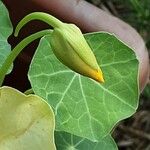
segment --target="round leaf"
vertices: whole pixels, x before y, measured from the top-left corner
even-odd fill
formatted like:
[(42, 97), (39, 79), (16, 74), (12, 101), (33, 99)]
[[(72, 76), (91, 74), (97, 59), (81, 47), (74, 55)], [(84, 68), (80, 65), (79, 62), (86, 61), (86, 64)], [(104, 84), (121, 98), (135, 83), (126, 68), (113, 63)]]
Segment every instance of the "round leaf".
[(101, 84), (89, 78), (80, 75), (72, 71), (58, 61), (52, 52), (51, 47), (49, 43), (50, 37), (42, 39), (38, 47), (31, 64), (29, 72), (29, 79), (31, 83), (33, 89), (36, 94), (44, 98), (53, 108), (55, 113), (56, 119), (56, 129), (60, 131), (64, 131), (95, 141), (101, 140), (104, 137), (110, 132), (117, 122), (130, 116), (136, 111), (138, 103), (139, 90), (138, 89), (138, 61), (132, 49), (131, 49), (119, 40), (113, 35), (106, 33), (93, 33), (91, 34), (86, 34), (85, 36), (92, 49), (103, 72), (104, 76), (105, 83)]
[(0, 88), (0, 149), (3, 150), (42, 150), (44, 145), (44, 150), (55, 150), (54, 137), (54, 115), (51, 109), (47, 103), (41, 98), (35, 95), (29, 95), (27, 96), (23, 94), (15, 89), (8, 87), (4, 87)]

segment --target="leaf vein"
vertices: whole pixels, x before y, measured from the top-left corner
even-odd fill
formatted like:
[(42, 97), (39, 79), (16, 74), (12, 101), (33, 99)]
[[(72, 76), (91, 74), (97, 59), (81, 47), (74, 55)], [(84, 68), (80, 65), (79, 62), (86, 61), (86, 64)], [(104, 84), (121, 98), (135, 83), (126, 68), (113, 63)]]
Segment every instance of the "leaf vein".
[(57, 115), (57, 111), (65, 96), (72, 84), (76, 76), (76, 74), (75, 74), (70, 81), (67, 87), (62, 95), (62, 96), (60, 100), (56, 106), (55, 109), (55, 115)]

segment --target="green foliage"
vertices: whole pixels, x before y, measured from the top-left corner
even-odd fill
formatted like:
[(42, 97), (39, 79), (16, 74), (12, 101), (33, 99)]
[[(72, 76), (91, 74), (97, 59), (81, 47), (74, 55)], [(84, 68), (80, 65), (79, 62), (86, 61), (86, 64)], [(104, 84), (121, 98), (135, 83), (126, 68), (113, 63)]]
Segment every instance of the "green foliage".
[(42, 39), (37, 49), (31, 64), (29, 72), (29, 79), (31, 83), (33, 89), (36, 94), (44, 98), (53, 108), (55, 113), (56, 121), (56, 130), (65, 131), (75, 135), (83, 137), (93, 141), (98, 141), (107, 135), (118, 121), (128, 117), (132, 115), (136, 110), (138, 102), (138, 81), (137, 77), (138, 73), (138, 61), (135, 56), (134, 52), (115, 37), (107, 33), (94, 33), (90, 34), (85, 34), (86, 39), (90, 45), (104, 74), (105, 82), (104, 84), (100, 84), (91, 79), (80, 75), (70, 70), (58, 61), (52, 52), (51, 47), (49, 43), (50, 39), (50, 36)]
[(149, 26), (150, 22), (150, 1), (148, 0), (130, 0), (128, 1), (119, 1), (118, 3), (122, 4), (124, 8), (125, 10), (126, 8), (126, 13), (123, 13), (122, 11), (122, 18), (129, 23), (138, 30), (138, 32), (142, 35), (145, 40), (145, 41), (149, 49), (150, 47), (150, 30)]
[(55, 132), (55, 138), (56, 146), (57, 150), (117, 150), (117, 149), (116, 145), (111, 137), (112, 136), (108, 136), (103, 139), (99, 142), (93, 142), (89, 140), (79, 137), (76, 136), (68, 133), (62, 132)]
[(150, 83), (148, 84), (147, 85), (144, 90), (142, 94), (148, 99), (150, 100)]
[(44, 146), (44, 150), (55, 150), (54, 137), (54, 123), (55, 125), (54, 115), (51, 109), (47, 103), (41, 98), (35, 95), (29, 95), (27, 96), (23, 94), (15, 89), (8, 87), (1, 87), (0, 90), (0, 144), (0, 149), (3, 150), (41, 150)]
[[(8, 44), (7, 39), (12, 33), (13, 30), (11, 22), (9, 18), (9, 16), (8, 12), (6, 8), (2, 2), (1, 0), (0, 1), (0, 67), (1, 67), (3, 63), (9, 54), (11, 50), (11, 46)], [(12, 68), (11, 68), (8, 73), (10, 72)]]

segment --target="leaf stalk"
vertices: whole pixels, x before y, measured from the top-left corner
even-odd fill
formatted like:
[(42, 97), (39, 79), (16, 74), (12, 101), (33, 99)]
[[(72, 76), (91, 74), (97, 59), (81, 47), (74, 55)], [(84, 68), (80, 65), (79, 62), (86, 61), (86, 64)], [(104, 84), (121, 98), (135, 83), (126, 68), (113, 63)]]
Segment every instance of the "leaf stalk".
[(4, 80), (6, 74), (11, 65), (16, 58), (25, 47), (29, 44), (35, 40), (44, 36), (51, 33), (51, 30), (47, 30), (49, 29), (41, 31), (40, 31), (29, 36), (22, 40), (11, 52), (8, 56), (0, 69), (0, 85), (1, 87)]

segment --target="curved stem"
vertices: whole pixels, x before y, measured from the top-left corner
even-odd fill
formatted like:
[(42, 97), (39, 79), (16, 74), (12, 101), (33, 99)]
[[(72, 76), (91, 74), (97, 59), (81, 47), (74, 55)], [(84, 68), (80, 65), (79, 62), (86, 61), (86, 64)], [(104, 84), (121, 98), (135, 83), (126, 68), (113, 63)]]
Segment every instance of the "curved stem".
[(18, 34), (21, 28), (30, 21), (35, 20), (40, 20), (48, 24), (54, 28), (56, 27), (60, 27), (63, 23), (61, 21), (54, 17), (46, 13), (40, 12), (34, 12), (24, 17), (18, 24), (15, 30), (14, 35), (14, 36), (18, 36)]
[(35, 93), (34, 92), (32, 88), (27, 90), (23, 93), (27, 95)]
[(29, 36), (24, 39), (14, 48), (6, 59), (1, 68), (0, 69), (0, 86), (2, 85), (3, 81), (8, 70), (15, 59), (22, 50), (30, 43), (39, 38), (43, 37), (43, 36), (51, 33), (51, 30), (42, 30), (44, 31), (40, 31)]

